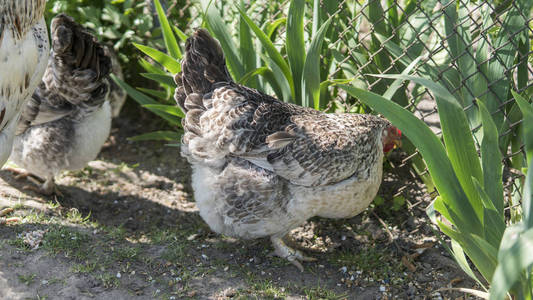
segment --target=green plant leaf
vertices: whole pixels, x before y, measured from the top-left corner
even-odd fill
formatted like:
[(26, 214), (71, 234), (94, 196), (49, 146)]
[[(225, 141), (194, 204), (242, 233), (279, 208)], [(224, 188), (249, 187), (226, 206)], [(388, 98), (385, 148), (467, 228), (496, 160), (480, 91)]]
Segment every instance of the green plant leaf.
[(167, 74), (163, 75), (162, 74), (146, 73), (140, 73), (140, 75), (148, 79), (153, 80), (165, 86), (171, 87), (172, 88), (176, 88), (176, 84), (174, 80), (173, 76)]
[[(283, 58), (279, 51), (275, 47), (272, 42), (265, 34), (246, 14), (240, 7), (236, 7), (241, 15), (250, 28), (255, 34), (259, 39), (262, 45), (270, 58), (279, 68), (289, 84), (292, 100), (295, 101), (295, 93), (294, 84), (291, 72), (289, 67), (287, 63)], [(271, 66), (272, 70), (274, 68)]]
[(303, 80), (302, 75), (304, 71), (304, 64), (306, 60), (304, 33), (305, 0), (292, 0), (290, 3), (287, 20), (287, 25), (286, 48), (289, 65), (291, 69), (295, 93), (294, 98), (297, 103), (302, 103), (302, 82)]
[(155, 104), (146, 104), (141, 106), (151, 110), (158, 110), (169, 114), (177, 117), (181, 118), (185, 117), (185, 115), (181, 110), (179, 107), (173, 105)]
[[(245, 74), (243, 76), (247, 73), (257, 68), (257, 57), (256, 52), (254, 48), (254, 44), (250, 30), (249, 26), (245, 22), (242, 17), (240, 17), (239, 24), (240, 54)], [(250, 81), (248, 86), (254, 88), (258, 88), (259, 83), (257, 79), (252, 77), (247, 79), (247, 81)], [(244, 0), (240, 0), (240, 5), (243, 10), (245, 6)]]
[(164, 40), (167, 50), (171, 57), (177, 60), (182, 58), (182, 54), (181, 52), (175, 36), (171, 28), (167, 18), (165, 12), (162, 7), (159, 0), (154, 0), (154, 2), (157, 13), (163, 34)]
[(281, 25), (286, 23), (287, 19), (286, 17), (281, 17), (283, 18), (279, 18), (271, 22), (266, 24), (264, 32), (268, 39), (272, 39), (272, 36), (274, 33), (279, 27)]
[(479, 107), (483, 129), (483, 138), (481, 144), (481, 153), (484, 183), (483, 185), (489, 199), (491, 199), (495, 210), (503, 217), (504, 202), (503, 193), (503, 181), (502, 174), (503, 170), (502, 157), (498, 142), (499, 137), (496, 125), (486, 107), (480, 100), (476, 103)]
[[(462, 107), (456, 98), (447, 90), (439, 84), (427, 79), (413, 76), (399, 75), (376, 75), (379, 77), (397, 79), (410, 80), (427, 88), (432, 91), (436, 99), (446, 150), (456, 175), (463, 189), (476, 213), (478, 219), (482, 221), (483, 213), (483, 207), (478, 194), (472, 182), (472, 177), (476, 178), (479, 182), (483, 182), (483, 175), (478, 155), (466, 116)], [(431, 177), (435, 180), (435, 175)]]
[(525, 224), (526, 228), (533, 228), (533, 177), (532, 173), (533, 155), (533, 107), (529, 104), (527, 100), (514, 91), (511, 92), (521, 110), (523, 117), (523, 126), (525, 147), (528, 165), (528, 170), (524, 187), (522, 200), (523, 216), (523, 221)]
[(324, 38), (329, 26), (331, 19), (330, 19), (321, 26), (316, 35), (312, 40), (305, 60), (304, 71), (303, 69), (302, 86), (305, 94), (302, 100), (302, 106), (307, 107), (313, 105), (316, 109), (320, 109), (320, 55)]
[[(137, 102), (142, 105), (151, 104), (161, 104), (150, 97), (138, 91), (134, 88), (117, 77), (113, 73), (109, 76), (122, 88), (127, 92), (129, 96)], [(152, 110), (152, 112), (164, 119), (168, 122), (173, 126), (180, 126), (181, 124), (180, 119), (167, 113), (156, 110)]]
[(186, 41), (188, 37), (187, 35), (176, 26), (173, 26), (173, 29), (174, 31), (178, 37), (182, 42), (186, 42)]
[(135, 141), (133, 142), (146, 141), (153, 140), (172, 141), (176, 141), (180, 140), (181, 136), (181, 134), (175, 131), (154, 131), (156, 132), (152, 132), (143, 134), (128, 138), (128, 140)]
[(173, 58), (153, 48), (135, 43), (132, 44), (147, 55), (163, 66), (171, 73), (175, 74), (181, 72), (181, 66), (179, 62)]
[(244, 67), (239, 58), (238, 52), (234, 42), (228, 30), (227, 26), (220, 15), (217, 9), (213, 5), (209, 5), (207, 12), (204, 18), (208, 28), (215, 37), (220, 43), (225, 55), (228, 69), (232, 76), (234, 80), (239, 80), (243, 76), (245, 72)]
[(166, 72), (162, 69), (155, 66), (150, 63), (145, 59), (140, 57), (139, 64), (143, 69), (149, 73), (164, 74), (166, 74)]
[(504, 299), (507, 293), (518, 281), (523, 274), (523, 270), (528, 270), (533, 264), (533, 255), (531, 255), (531, 249), (533, 249), (533, 229), (530, 229), (521, 234), (517, 234), (514, 227), (509, 227), (506, 231), (502, 240), (502, 245), (506, 245), (505, 249), (500, 248), (499, 263), (495, 271), (491, 282), (490, 295), (490, 300), (497, 300)]
[(395, 103), (374, 93), (361, 89), (346, 85), (338, 85), (342, 88), (349, 94), (363, 102), (382, 114), (405, 134), (419, 150), (426, 162), (429, 171), (441, 196), (445, 201), (450, 203), (451, 209), (459, 213), (459, 219), (452, 221), (464, 223), (465, 230), (482, 235), (483, 231), (480, 219), (476, 214), (472, 205), (468, 200), (463, 190), (459, 188), (460, 184), (455, 174), (454, 170), (443, 145), (437, 137), (428, 126), (411, 113)]
[(139, 88), (136, 89), (145, 94), (147, 94), (153, 96), (157, 98), (166, 100), (168, 95), (167, 96), (167, 92), (164, 91), (151, 89), (137, 87)]

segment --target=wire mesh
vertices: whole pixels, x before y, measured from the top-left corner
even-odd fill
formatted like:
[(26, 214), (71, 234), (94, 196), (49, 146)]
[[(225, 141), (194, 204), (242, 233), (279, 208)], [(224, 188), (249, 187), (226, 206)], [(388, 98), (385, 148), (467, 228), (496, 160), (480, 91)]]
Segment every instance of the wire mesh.
[[(471, 128), (478, 146), (480, 122), (477, 112), (476, 101), (485, 101), (497, 124), (504, 149), (505, 181), (508, 193), (519, 191), (512, 186), (524, 176), (517, 168), (524, 159), (524, 148), (520, 141), (520, 129), (521, 119), (509, 90), (514, 90), (530, 98), (533, 94), (533, 45), (530, 41), (533, 34), (533, 15), (528, 0), (515, 1), (507, 0), (490, 1), (486, 0), (381, 0), (339, 1), (315, 0), (307, 6), (320, 5), (319, 15), (322, 20), (333, 19), (326, 38), (327, 50), (322, 53), (323, 62), (326, 66), (322, 79), (352, 78), (354, 83), (378, 94), (383, 94), (394, 80), (374, 76), (377, 75), (403, 73), (409, 64), (420, 57), (420, 62), (409, 74), (425, 77), (441, 84), (460, 99), (469, 119)], [(420, 86), (405, 82), (392, 99), (426, 122), (436, 134), (440, 135), (440, 125), (435, 101), (429, 91)], [(257, 0), (244, 3), (248, 14), (258, 25), (263, 26), (287, 16), (290, 0), (276, 2)], [(333, 86), (329, 90), (329, 109), (348, 111), (368, 111), (369, 109)], [(215, 0), (214, 5), (220, 10), (227, 23), (238, 27), (238, 13), (233, 3)], [(191, 5), (192, 14), (190, 28), (197, 28), (202, 11), (199, 5)], [(413, 147), (402, 160), (400, 166), (410, 164), (421, 157)], [(281, 25), (273, 39), (274, 44), (282, 48), (284, 43), (286, 27)], [(307, 37), (313, 36), (312, 9), (308, 9), (305, 26)], [(424, 175), (428, 171), (420, 168), (417, 175)]]

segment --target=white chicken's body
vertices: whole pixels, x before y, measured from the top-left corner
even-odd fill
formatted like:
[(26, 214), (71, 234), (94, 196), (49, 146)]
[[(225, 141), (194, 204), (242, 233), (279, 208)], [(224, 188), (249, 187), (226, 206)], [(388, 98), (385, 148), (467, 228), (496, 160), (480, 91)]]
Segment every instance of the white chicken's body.
[(4, 31), (0, 33), (0, 166), (2, 166), (8, 158), (11, 152), (15, 131), (22, 109), (37, 87), (42, 78), (47, 66), (49, 54), (49, 44), (46, 24), (41, 13), (41, 18), (26, 32), (20, 37), (9, 30), (9, 26), (4, 27)]
[[(58, 126), (49, 123), (32, 127), (16, 138), (13, 148), (13, 153), (10, 158), (19, 166), (31, 173), (45, 179), (50, 179), (59, 173), (64, 170), (76, 170), (84, 168), (88, 163), (96, 158), (102, 146), (108, 138), (111, 126), (111, 108), (107, 100), (103, 105), (94, 111), (79, 118), (79, 122), (62, 122), (62, 120), (54, 121)], [(51, 145), (51, 141), (55, 140), (60, 132), (69, 132), (70, 137), (68, 146), (63, 144), (65, 151), (60, 153), (51, 153), (50, 149)]]
[(269, 177), (258, 176), (249, 178), (249, 174), (238, 174), (244, 170), (237, 168), (225, 168), (224, 172), (218, 173), (211, 167), (199, 164), (192, 164), (192, 185), (197, 206), (202, 217), (212, 230), (220, 234), (248, 239), (274, 235), (284, 236), (289, 231), (301, 225), (308, 219), (315, 216), (330, 218), (350, 218), (364, 211), (372, 201), (377, 193), (382, 177), (382, 164), (383, 154), (381, 154), (376, 164), (372, 167), (368, 178), (360, 180), (353, 176), (335, 184), (316, 187), (309, 187), (287, 184), (288, 191), (285, 195), (289, 197), (285, 205), (270, 208), (279, 210), (279, 212), (274, 211), (266, 218), (259, 219), (257, 222), (247, 223), (228, 216), (227, 212), (231, 207), (227, 208), (227, 203), (222, 201), (216, 201), (220, 194), (219, 186), (228, 182), (228, 178), (242, 178), (248, 181), (254, 181), (258, 185), (267, 185), (274, 191), (277, 187), (277, 182), (269, 182)]
[(109, 135), (111, 124), (111, 107), (108, 100), (109, 90), (109, 74), (111, 63), (102, 46), (90, 33), (68, 16), (61, 14), (55, 17), (51, 23), (52, 50), (46, 71), (40, 84), (24, 108), (17, 128), (11, 160), (28, 172), (46, 180), (38, 191), (47, 194), (58, 192), (54, 184), (54, 176), (63, 170), (75, 170), (83, 168), (87, 163), (95, 158)]

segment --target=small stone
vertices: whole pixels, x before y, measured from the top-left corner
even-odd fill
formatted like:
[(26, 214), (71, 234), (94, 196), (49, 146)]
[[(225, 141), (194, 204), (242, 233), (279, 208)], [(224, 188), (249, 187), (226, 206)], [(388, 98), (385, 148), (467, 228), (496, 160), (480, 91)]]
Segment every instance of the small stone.
[(381, 285), (379, 289), (380, 291), (381, 292), (385, 292), (386, 290), (385, 286)]
[(116, 275), (116, 277), (120, 279), (122, 276), (120, 272), (119, 271)]

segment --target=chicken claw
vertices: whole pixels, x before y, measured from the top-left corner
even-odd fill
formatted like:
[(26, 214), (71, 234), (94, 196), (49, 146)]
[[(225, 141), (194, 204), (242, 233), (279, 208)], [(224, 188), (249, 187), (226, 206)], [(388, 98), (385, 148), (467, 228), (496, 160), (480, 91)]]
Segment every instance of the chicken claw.
[(316, 261), (317, 259), (313, 257), (308, 257), (304, 255), (299, 251), (291, 248), (285, 244), (283, 240), (279, 237), (271, 236), (271, 240), (273, 245), (275, 249), (274, 254), (282, 258), (286, 259), (294, 265), (302, 272), (304, 271), (303, 267), (300, 261), (310, 262), (312, 261)]

